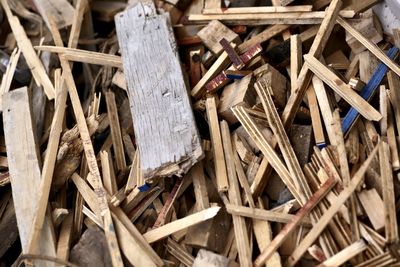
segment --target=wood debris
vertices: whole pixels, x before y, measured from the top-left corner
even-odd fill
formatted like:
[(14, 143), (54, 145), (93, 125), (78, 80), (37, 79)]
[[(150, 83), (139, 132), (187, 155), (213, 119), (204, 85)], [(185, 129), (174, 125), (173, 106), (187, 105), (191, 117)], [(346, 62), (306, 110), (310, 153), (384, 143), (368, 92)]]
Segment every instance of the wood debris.
[(326, 0), (309, 1), (291, 0), (120, 0), (116, 1), (96, 0), (35, 0), (29, 1), (1, 0), (0, 110), (2, 114), (0, 143), (0, 266), (18, 266), (22, 263), (33, 266), (295, 266), (400, 266), (400, 250), (398, 224), (400, 176), (400, 69), (399, 60), (400, 28), (387, 33), (372, 7), (380, 1)]

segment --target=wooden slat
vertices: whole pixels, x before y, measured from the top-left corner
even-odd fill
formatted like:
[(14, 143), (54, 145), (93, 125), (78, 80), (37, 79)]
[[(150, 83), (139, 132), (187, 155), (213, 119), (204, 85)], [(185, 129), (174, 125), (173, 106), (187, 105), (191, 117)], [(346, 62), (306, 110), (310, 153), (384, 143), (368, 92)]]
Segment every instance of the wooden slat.
[[(229, 182), (229, 187), (228, 194), (230, 203), (237, 205), (241, 205), (242, 203), (241, 195), (236, 173), (233, 153), (232, 148), (231, 137), (228, 125), (226, 121), (222, 121), (220, 124), (225, 157), (226, 159), (226, 164)], [(252, 266), (251, 257), (250, 242), (245, 221), (245, 218), (235, 215), (232, 216), (235, 235), (236, 244), (238, 251), (239, 257), (239, 261), (242, 266)]]
[(339, 95), (362, 114), (366, 118), (370, 120), (379, 121), (382, 117), (380, 113), (361, 97), (345, 83), (323, 64), (314, 57), (310, 55), (303, 55), (308, 67), (322, 80), (327, 84)]
[[(13, 194), (15, 212), (18, 224), (19, 234), (23, 253), (28, 253), (29, 238), (32, 233), (31, 225), (33, 220), (38, 198), (37, 194), (41, 175), (38, 157), (38, 149), (35, 142), (34, 131), (32, 124), (31, 110), (28, 89), (24, 87), (9, 92), (3, 95), (4, 113), (3, 112), (4, 130), (11, 183)], [(37, 236), (37, 243), (40, 245), (36, 253), (49, 256), (56, 256), (54, 236), (52, 234), (51, 224), (47, 216), (44, 215), (42, 227)], [(47, 203), (45, 203), (44, 211), (46, 211)]]
[[(188, 21), (194, 24), (197, 23), (205, 23), (212, 20), (219, 20), (227, 25), (243, 25), (243, 24), (251, 26), (259, 25), (278, 24), (293, 24), (297, 25), (306, 24), (320, 24), (327, 15), (327, 13), (323, 11), (311, 11), (307, 12), (290, 12), (253, 14), (216, 14), (202, 15), (194, 14), (188, 16)], [(344, 10), (339, 12), (341, 16), (346, 18), (350, 18), (354, 17), (355, 13), (354, 11)]]
[(35, 46), (34, 49), (41, 51), (48, 51), (54, 53), (62, 54), (66, 59), (70, 61), (86, 63), (113, 67), (118, 68), (122, 68), (122, 60), (120, 56), (84, 50), (73, 48), (62, 47), (54, 46), (49, 46), (44, 45), (40, 46)]
[(390, 162), (390, 154), (389, 145), (385, 142), (383, 140), (379, 152), (380, 167), (382, 182), (382, 190), (383, 200), (384, 206), (385, 230), (386, 239), (389, 244), (395, 244), (398, 240), (398, 232), (395, 199), (394, 185), (393, 176), (392, 170)]
[(74, 9), (70, 3), (66, 0), (33, 0), (34, 3), (37, 9), (46, 23), (48, 28), (50, 28), (49, 16), (53, 19), (58, 29), (61, 29), (72, 24), (71, 18), (74, 14)]
[(308, 12), (312, 10), (312, 5), (298, 5), (294, 6), (289, 6), (285, 7), (281, 6), (275, 6), (241, 7), (233, 7), (224, 9), (218, 8), (220, 9), (215, 9), (207, 8), (203, 9), (202, 15), (203, 14), (249, 14), (272, 13), (276, 13), (299, 12)]
[(124, 148), (122, 138), (121, 130), (115, 98), (114, 92), (110, 91), (106, 91), (105, 93), (107, 108), (107, 112), (110, 124), (111, 134), (112, 139), (113, 143), (113, 148), (116, 161), (117, 167), (119, 171), (126, 169), (126, 164)]
[(299, 35), (295, 34), (297, 35), (291, 35), (290, 40), (290, 73), (291, 91), (293, 92), (297, 87), (298, 74), (299, 74), (302, 64), (302, 40), (301, 40)]
[(229, 187), (228, 177), (226, 167), (225, 155), (223, 149), (223, 145), (221, 135), (220, 126), (218, 121), (217, 108), (215, 96), (208, 96), (206, 102), (206, 108), (211, 138), (213, 148), (214, 158), (214, 165), (215, 169), (216, 181), (218, 191), (222, 192), (223, 191), (227, 191)]

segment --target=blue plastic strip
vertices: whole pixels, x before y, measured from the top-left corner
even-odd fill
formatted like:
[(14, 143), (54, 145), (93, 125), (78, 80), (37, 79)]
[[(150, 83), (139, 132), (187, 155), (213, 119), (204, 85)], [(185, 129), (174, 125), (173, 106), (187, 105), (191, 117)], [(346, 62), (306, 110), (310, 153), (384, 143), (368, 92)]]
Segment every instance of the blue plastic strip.
[[(388, 70), (388, 67), (384, 63), (380, 63), (377, 69), (376, 69), (368, 83), (364, 86), (360, 93), (361, 97), (366, 100), (369, 101), (382, 81)], [(352, 106), (345, 116), (342, 122), (342, 130), (345, 136), (355, 122), (358, 116), (359, 116), (359, 112), (355, 109)], [(399, 50), (398, 48), (394, 46), (387, 52), (387, 56), (391, 59), (393, 59)]]
[(144, 184), (143, 185), (138, 187), (138, 188), (140, 192), (144, 192), (148, 191), (151, 187), (150, 184), (146, 183)]

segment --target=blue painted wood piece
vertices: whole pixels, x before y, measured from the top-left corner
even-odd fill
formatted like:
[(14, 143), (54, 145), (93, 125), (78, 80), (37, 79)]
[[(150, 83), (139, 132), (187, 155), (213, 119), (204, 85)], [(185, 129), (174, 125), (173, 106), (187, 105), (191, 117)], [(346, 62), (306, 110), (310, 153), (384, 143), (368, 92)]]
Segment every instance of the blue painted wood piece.
[[(368, 83), (364, 86), (359, 95), (364, 99), (368, 101), (372, 98), (376, 90), (382, 81), (388, 70), (388, 67), (384, 63), (380, 63), (377, 69), (376, 69)], [(345, 116), (342, 121), (342, 131), (346, 136), (353, 125), (354, 125), (359, 115), (358, 111), (352, 107), (351, 107)], [(393, 46), (387, 53), (387, 56), (392, 59), (393, 59), (399, 50), (397, 47)]]

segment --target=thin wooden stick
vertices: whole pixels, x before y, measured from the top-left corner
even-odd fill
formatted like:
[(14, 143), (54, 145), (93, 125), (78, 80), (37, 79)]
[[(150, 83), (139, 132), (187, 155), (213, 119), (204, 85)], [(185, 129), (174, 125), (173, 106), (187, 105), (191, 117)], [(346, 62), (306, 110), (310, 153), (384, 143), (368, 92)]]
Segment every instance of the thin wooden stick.
[[(242, 205), (240, 190), (236, 174), (234, 159), (232, 148), (231, 138), (230, 134), (229, 127), (226, 121), (223, 121), (220, 123), (221, 127), (221, 131), (227, 167), (229, 183), (229, 188), (228, 192), (230, 203), (237, 205)], [(236, 244), (238, 251), (239, 257), (239, 261), (242, 266), (252, 266), (251, 257), (250, 242), (245, 221), (245, 218), (235, 215), (232, 216), (235, 235)]]
[(282, 244), (285, 241), (301, 222), (303, 219), (324, 197), (334, 186), (336, 183), (336, 179), (331, 178), (323, 184), (313, 195), (308, 201), (295, 215), (289, 223), (285, 225), (285, 226), (271, 242), (267, 248), (258, 256), (254, 262), (254, 266), (258, 267), (263, 265), (279, 248)]
[(324, 213), (316, 225), (313, 226), (313, 231), (309, 232), (309, 233), (296, 248), (291, 255), (287, 260), (286, 264), (290, 267), (295, 265), (300, 259), (305, 252), (322, 232), (331, 220), (333, 216), (337, 213), (340, 208), (347, 200), (351, 196), (362, 180), (366, 171), (375, 155), (378, 153), (379, 143), (373, 150), (366, 161), (364, 162), (354, 176), (348, 186), (344, 188), (337, 198), (335, 203)]

